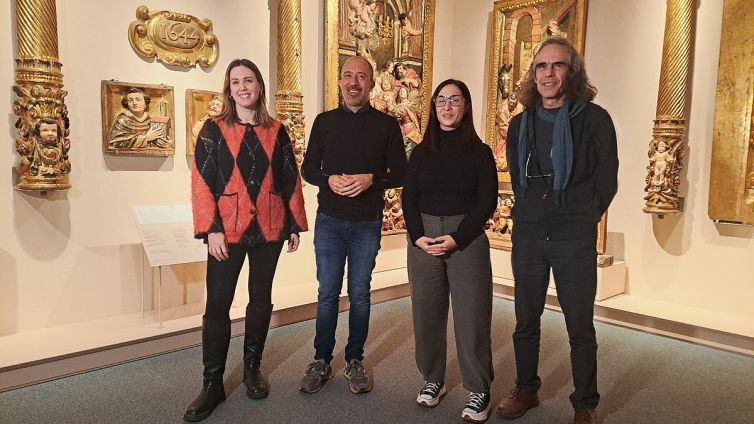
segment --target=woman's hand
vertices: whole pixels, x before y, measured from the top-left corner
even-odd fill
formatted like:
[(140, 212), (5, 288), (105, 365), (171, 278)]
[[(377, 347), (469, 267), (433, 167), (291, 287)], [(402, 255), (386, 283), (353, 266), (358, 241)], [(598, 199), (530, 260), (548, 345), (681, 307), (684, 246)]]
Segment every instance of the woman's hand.
[(443, 235), (433, 239), (425, 236), (420, 237), (415, 244), (424, 251), (429, 254), (435, 256), (442, 256), (457, 248), (457, 245), (453, 238), (449, 235)]
[(287, 253), (291, 253), (296, 251), (299, 245), (300, 239), (299, 235), (294, 233), (289, 236)]
[(457, 244), (453, 238), (449, 235), (445, 235), (435, 238), (436, 243), (434, 246), (439, 248), (442, 252), (441, 255), (446, 254), (457, 248)]
[(212, 256), (219, 261), (224, 261), (229, 259), (228, 252), (228, 247), (226, 239), (224, 233), (220, 232), (213, 233), (208, 233), (208, 253)]
[(416, 241), (415, 245), (421, 249), (426, 253), (434, 256), (438, 256), (442, 254), (442, 253), (435, 239), (426, 236), (422, 236)]

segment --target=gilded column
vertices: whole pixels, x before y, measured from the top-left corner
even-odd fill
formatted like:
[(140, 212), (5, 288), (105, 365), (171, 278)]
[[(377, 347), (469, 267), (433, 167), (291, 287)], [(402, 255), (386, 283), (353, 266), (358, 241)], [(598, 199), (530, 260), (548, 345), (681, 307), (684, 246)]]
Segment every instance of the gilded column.
[(291, 139), (297, 162), (300, 168), (305, 152), (305, 127), (303, 111), (303, 97), (301, 93), (301, 0), (279, 0), (277, 21), (278, 37), (277, 71), (278, 87), (276, 95), (276, 110), (278, 118), (286, 128)]
[(679, 213), (679, 200), (678, 195), (683, 158), (685, 154), (684, 137), (686, 133), (686, 111), (689, 67), (692, 55), (692, 44), (695, 21), (695, 0), (668, 0), (667, 4), (665, 29), (656, 118), (654, 122), (653, 137), (648, 149), (649, 163), (645, 191), (646, 191), (644, 212), (662, 215)]
[(16, 150), (21, 157), (16, 169), (18, 176), (17, 189), (38, 191), (61, 190), (70, 188), (69, 175), (71, 167), (68, 155), (70, 146), (67, 110), (64, 100), (67, 93), (63, 88), (63, 76), (58, 55), (57, 20), (55, 0), (16, 0), (17, 53), (14, 91), (17, 97), (13, 104), (13, 111), (18, 117), (16, 124), (19, 132), (16, 141)]

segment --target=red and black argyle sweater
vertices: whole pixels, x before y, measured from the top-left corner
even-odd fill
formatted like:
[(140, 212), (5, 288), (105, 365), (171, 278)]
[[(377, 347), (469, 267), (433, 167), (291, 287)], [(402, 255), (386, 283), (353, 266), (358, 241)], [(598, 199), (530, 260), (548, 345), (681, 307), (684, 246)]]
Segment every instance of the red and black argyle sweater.
[(208, 120), (198, 135), (192, 167), (192, 199), (195, 237), (206, 240), (209, 233), (223, 232), (229, 244), (246, 243), (250, 245), (286, 240), (292, 234), (308, 230), (301, 182), (289, 136), (278, 120), (274, 120), (270, 128), (240, 124), (229, 126), (222, 121)]

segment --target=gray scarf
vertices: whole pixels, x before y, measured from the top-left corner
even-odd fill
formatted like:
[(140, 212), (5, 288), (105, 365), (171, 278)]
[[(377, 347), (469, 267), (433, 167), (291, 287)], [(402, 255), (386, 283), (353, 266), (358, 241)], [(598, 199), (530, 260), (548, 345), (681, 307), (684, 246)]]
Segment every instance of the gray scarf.
[[(536, 113), (543, 120), (554, 124), (552, 146), (550, 154), (554, 171), (553, 186), (556, 205), (565, 204), (565, 190), (569, 182), (573, 165), (573, 141), (570, 120), (580, 114), (586, 106), (585, 102), (574, 102), (567, 100), (555, 115), (549, 113), (541, 106), (537, 108)], [(524, 196), (528, 188), (527, 171), (527, 159), (533, 147), (534, 119), (528, 110), (523, 113), (518, 136), (518, 145), (519, 185)]]

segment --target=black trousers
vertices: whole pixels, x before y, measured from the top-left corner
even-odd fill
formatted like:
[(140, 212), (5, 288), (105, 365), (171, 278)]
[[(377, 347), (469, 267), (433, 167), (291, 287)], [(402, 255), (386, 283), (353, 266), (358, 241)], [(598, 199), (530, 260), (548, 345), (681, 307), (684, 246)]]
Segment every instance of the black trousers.
[(516, 328), (513, 336), (517, 373), (516, 385), (521, 389), (530, 392), (535, 392), (541, 387), (541, 380), (537, 373), (539, 356), (541, 316), (543, 312), (551, 268), (555, 281), (558, 299), (564, 315), (571, 349), (570, 353), (573, 379), (575, 391), (569, 396), (574, 409), (594, 409), (600, 400), (597, 390), (597, 365), (596, 358), (597, 346), (593, 318), (597, 279), (596, 270), (596, 240), (571, 240), (559, 241), (531, 239), (513, 232), (512, 266), (515, 283), (515, 302)]
[(271, 305), (271, 292), (273, 280), (278, 260), (283, 246), (283, 242), (249, 246), (245, 244), (228, 244), (228, 251), (229, 259), (225, 261), (219, 261), (209, 254), (208, 256), (206, 281), (207, 285), (207, 299), (205, 313), (206, 318), (218, 320), (228, 320), (230, 308), (233, 300), (238, 278), (246, 256), (249, 258), (248, 290), (251, 303)]

